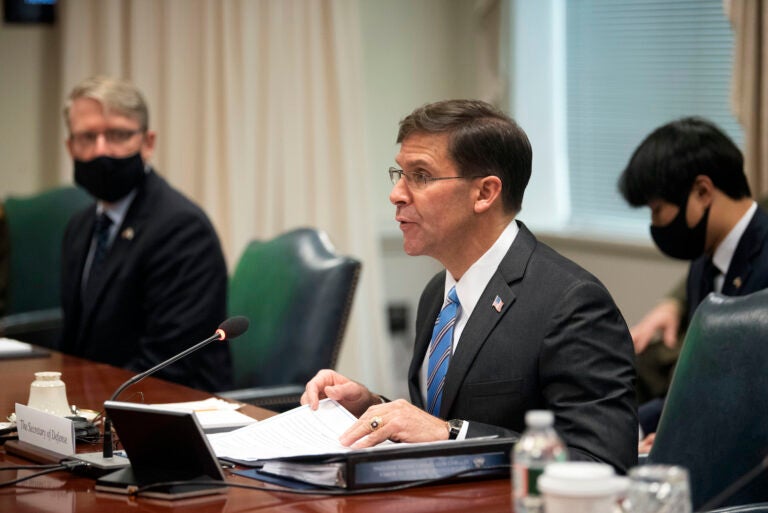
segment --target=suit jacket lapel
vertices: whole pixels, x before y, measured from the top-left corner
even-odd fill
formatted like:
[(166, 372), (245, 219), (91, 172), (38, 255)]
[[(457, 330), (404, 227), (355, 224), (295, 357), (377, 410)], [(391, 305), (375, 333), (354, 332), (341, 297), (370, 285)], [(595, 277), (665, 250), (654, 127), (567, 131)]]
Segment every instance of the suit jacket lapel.
[(64, 248), (70, 255), (67, 261), (70, 268), (69, 275), (76, 278), (70, 284), (73, 288), (73, 293), (66, 297), (74, 297), (78, 303), (81, 297), (83, 274), (85, 262), (88, 254), (95, 227), (95, 207), (88, 209), (87, 217), (82, 230), (78, 230), (74, 235), (73, 243), (71, 248)]
[[(67, 301), (70, 309), (69, 314), (73, 320), (68, 324), (72, 327), (69, 338), (67, 337), (65, 350), (69, 352), (76, 352), (82, 332), (84, 315), (84, 307), (82, 303), (82, 285), (84, 266), (90, 247), (94, 229), (96, 208), (92, 205), (82, 215), (82, 228), (75, 230), (72, 236), (72, 241), (70, 246), (63, 248), (65, 264), (67, 268), (63, 275), (72, 277), (62, 281), (63, 288), (62, 293), (63, 301)], [(77, 220), (75, 225), (80, 226), (81, 222)]]

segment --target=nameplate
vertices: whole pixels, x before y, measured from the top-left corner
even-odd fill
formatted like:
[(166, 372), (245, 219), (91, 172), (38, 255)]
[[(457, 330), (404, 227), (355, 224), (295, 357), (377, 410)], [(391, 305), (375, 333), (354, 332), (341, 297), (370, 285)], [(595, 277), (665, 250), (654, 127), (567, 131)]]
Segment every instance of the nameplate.
[(67, 456), (75, 455), (75, 432), (72, 420), (54, 415), (17, 403), (15, 408), (18, 437), (20, 441)]

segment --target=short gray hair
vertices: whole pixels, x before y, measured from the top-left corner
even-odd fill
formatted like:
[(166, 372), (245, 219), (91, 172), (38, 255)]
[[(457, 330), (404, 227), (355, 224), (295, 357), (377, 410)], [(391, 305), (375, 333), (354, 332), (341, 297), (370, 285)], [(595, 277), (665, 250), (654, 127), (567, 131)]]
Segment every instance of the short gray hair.
[(84, 80), (73, 88), (68, 97), (63, 110), (65, 123), (69, 129), (69, 115), (71, 107), (74, 101), (81, 98), (90, 98), (100, 102), (106, 109), (137, 120), (142, 131), (146, 131), (149, 126), (149, 115), (146, 102), (140, 91), (131, 82), (106, 76), (95, 76)]

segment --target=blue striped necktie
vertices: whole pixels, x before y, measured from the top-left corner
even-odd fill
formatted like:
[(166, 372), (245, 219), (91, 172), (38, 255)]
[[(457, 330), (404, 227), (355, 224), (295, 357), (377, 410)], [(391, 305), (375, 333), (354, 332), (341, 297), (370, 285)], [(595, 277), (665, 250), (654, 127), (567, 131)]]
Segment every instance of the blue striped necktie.
[(448, 294), (448, 301), (441, 311), (435, 324), (429, 349), (427, 388), (427, 411), (433, 415), (439, 415), (446, 375), (452, 351), (454, 327), (460, 305), (454, 286), (450, 290)]

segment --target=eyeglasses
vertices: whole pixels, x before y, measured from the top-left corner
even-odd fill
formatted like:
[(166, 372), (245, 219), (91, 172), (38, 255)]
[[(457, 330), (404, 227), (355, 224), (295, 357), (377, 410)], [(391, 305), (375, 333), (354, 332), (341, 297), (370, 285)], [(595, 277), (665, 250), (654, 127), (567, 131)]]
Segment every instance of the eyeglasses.
[(420, 189), (425, 187), (431, 182), (443, 180), (462, 179), (470, 179), (479, 178), (483, 177), (479, 175), (471, 176), (432, 177), (422, 173), (416, 172), (412, 173), (408, 173), (400, 169), (390, 167), (388, 171), (390, 179), (393, 185), (395, 185), (404, 177), (408, 186), (412, 186), (417, 189)]
[(81, 147), (90, 147), (96, 144), (99, 136), (103, 135), (107, 144), (115, 146), (125, 144), (136, 135), (144, 131), (140, 129), (131, 130), (125, 129), (109, 129), (102, 132), (83, 132), (71, 134), (71, 138), (74, 143)]

